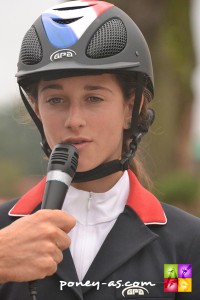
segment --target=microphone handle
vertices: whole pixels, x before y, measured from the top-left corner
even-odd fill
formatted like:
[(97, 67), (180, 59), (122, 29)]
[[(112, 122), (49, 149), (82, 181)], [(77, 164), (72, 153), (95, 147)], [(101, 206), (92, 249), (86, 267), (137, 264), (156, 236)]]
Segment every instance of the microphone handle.
[[(60, 181), (53, 180), (55, 181), (47, 181), (44, 195), (41, 207), (41, 209), (61, 209), (67, 192), (68, 190), (68, 185)], [(59, 194), (59, 198), (58, 196)]]
[(35, 279), (34, 281), (30, 281), (28, 282), (29, 286), (29, 291), (30, 295), (32, 298), (32, 300), (37, 300), (37, 287), (36, 282), (37, 282)]

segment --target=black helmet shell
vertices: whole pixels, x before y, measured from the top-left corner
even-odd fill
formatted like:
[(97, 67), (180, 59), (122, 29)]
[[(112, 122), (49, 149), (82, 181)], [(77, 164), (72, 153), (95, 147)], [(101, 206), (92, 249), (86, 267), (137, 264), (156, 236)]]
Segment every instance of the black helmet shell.
[(140, 30), (130, 17), (120, 9), (109, 3), (102, 1), (70, 1), (53, 7), (42, 14), (35, 22), (26, 34), (23, 40), (20, 53), (18, 65), (18, 71), (16, 75), (19, 85), (34, 78), (40, 79), (43, 75), (61, 72), (69, 74), (74, 71), (81, 71), (86, 72), (102, 70), (115, 72), (121, 70), (144, 73), (148, 79), (148, 83), (151, 87), (153, 93), (153, 71), (150, 53), (146, 42)]

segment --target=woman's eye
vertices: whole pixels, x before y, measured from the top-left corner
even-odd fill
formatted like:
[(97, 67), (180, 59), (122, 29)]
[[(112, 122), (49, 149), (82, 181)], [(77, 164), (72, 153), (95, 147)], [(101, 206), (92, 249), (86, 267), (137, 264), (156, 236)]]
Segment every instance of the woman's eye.
[(88, 101), (92, 103), (95, 103), (103, 101), (103, 99), (99, 97), (95, 96), (90, 96), (89, 98), (88, 96)]
[(63, 99), (61, 98), (56, 97), (54, 98), (48, 99), (47, 102), (53, 105), (63, 103)]

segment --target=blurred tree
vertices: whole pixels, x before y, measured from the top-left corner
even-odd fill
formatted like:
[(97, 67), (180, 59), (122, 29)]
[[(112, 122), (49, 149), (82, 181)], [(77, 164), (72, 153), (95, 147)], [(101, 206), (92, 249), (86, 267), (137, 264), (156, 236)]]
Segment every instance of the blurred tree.
[(0, 166), (1, 170), (0, 183), (0, 198), (4, 197), (7, 198), (13, 197), (19, 191), (16, 191), (17, 182), (23, 177), (28, 176), (31, 174), (46, 174), (46, 163), (43, 158), (43, 154), (40, 148), (39, 143), (39, 135), (32, 122), (24, 117), (24, 112), (22, 112), (21, 107), (22, 106), (18, 105), (13, 107), (1, 109), (0, 116), (0, 139), (1, 143), (0, 150)]
[(0, 180), (0, 198), (9, 198), (14, 196), (15, 191), (15, 187), (16, 183), (23, 175), (23, 168), (24, 166), (19, 161), (10, 159), (11, 158), (1, 158), (0, 161), (1, 171), (3, 170), (3, 172), (1, 172)]

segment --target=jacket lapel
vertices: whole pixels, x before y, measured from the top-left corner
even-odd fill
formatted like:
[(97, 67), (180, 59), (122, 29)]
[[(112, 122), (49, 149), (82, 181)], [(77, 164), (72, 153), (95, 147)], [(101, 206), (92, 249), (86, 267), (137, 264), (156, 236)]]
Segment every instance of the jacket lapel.
[[(144, 247), (148, 244), (155, 240), (158, 236), (151, 231), (141, 220), (137, 215), (130, 207), (126, 206), (124, 211), (118, 218), (115, 224), (110, 232), (93, 262), (83, 280), (85, 283), (88, 279), (92, 282), (96, 282), (101, 281), (135, 255)], [(91, 289), (93, 286), (88, 287), (84, 286), (82, 289), (84, 293)]]
[(11, 209), (8, 214), (10, 215), (8, 216), (19, 217), (25, 216), (31, 214), (40, 208), (42, 201), (45, 188), (46, 178), (45, 176), (39, 183), (21, 197), (17, 202)]
[[(71, 254), (70, 250), (68, 249), (63, 252), (63, 258), (62, 262), (58, 265), (57, 274), (63, 281), (68, 282), (72, 282), (74, 283), (79, 282), (79, 281), (75, 268)], [(80, 298), (78, 299), (83, 300), (83, 296), (82, 291), (80, 286), (78, 286), (76, 287), (75, 285), (70, 288), (74, 291), (74, 293)]]

